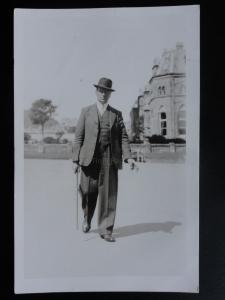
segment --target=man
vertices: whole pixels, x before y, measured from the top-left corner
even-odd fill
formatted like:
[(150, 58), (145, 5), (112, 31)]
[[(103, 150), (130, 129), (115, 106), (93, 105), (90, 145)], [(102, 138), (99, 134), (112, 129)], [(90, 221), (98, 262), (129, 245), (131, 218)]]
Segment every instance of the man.
[(114, 225), (117, 201), (118, 179), (118, 169), (122, 169), (122, 155), (124, 161), (130, 164), (132, 169), (136, 168), (136, 163), (131, 157), (131, 151), (121, 112), (108, 105), (109, 98), (114, 90), (112, 88), (112, 81), (107, 78), (101, 78), (98, 83), (94, 85), (96, 88), (97, 103), (83, 108), (77, 124), (73, 152), (73, 160), (75, 174), (81, 165), (81, 173), (79, 189), (82, 200), (82, 206), (84, 214), (84, 219), (82, 227), (84, 233), (89, 231), (91, 227), (91, 221), (96, 207), (97, 197), (99, 202), (98, 220), (99, 234), (106, 241), (114, 243), (115, 239), (112, 235)]

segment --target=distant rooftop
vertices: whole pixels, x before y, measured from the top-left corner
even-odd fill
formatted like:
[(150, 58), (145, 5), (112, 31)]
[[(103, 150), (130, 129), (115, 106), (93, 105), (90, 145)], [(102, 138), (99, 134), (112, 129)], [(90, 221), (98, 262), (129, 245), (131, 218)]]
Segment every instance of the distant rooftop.
[(155, 58), (154, 60), (152, 69), (153, 73), (152, 75), (155, 76), (164, 75), (170, 73), (185, 73), (186, 59), (186, 53), (183, 44), (184, 43), (178, 42), (175, 49), (169, 49), (171, 50), (164, 49), (162, 53), (161, 58)]

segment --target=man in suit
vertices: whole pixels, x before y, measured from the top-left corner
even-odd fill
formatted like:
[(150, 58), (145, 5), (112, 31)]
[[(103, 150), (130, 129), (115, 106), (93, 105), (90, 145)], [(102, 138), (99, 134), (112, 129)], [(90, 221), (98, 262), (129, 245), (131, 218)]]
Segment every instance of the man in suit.
[(118, 182), (118, 169), (122, 169), (122, 160), (130, 164), (131, 170), (137, 167), (135, 162), (131, 156), (131, 151), (126, 131), (121, 112), (107, 104), (113, 91), (112, 86), (112, 81), (107, 78), (101, 78), (98, 83), (94, 85), (96, 89), (97, 102), (82, 109), (81, 114), (77, 123), (73, 153), (73, 161), (75, 174), (78, 170), (79, 166), (81, 167), (81, 173), (79, 189), (82, 200), (82, 206), (84, 214), (84, 219), (82, 227), (84, 233), (89, 231), (91, 227), (91, 221), (96, 207), (97, 197), (99, 202), (98, 220), (99, 234), (106, 241), (114, 243), (115, 239), (112, 235), (114, 224), (116, 211)]

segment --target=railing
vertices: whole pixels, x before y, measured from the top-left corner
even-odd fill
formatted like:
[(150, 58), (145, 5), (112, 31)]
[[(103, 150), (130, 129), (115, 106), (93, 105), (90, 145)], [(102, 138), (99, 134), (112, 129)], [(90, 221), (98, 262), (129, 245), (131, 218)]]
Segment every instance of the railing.
[(130, 144), (132, 152), (140, 152), (144, 154), (147, 152), (155, 152), (159, 153), (164, 152), (185, 152), (186, 150), (186, 145), (184, 144), (180, 144), (171, 143), (167, 144)]
[(152, 161), (165, 162), (184, 162), (185, 160), (186, 147), (185, 144), (177, 144), (172, 143), (168, 144), (131, 144), (132, 157), (137, 161), (140, 162)]

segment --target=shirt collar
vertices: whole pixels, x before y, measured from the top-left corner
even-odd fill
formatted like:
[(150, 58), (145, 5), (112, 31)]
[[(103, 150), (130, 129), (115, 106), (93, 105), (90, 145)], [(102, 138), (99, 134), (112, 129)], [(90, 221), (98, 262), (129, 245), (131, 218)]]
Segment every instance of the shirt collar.
[(103, 104), (103, 105), (97, 101), (97, 103), (96, 101), (97, 107), (100, 113), (103, 114), (107, 108), (108, 104), (108, 103)]

